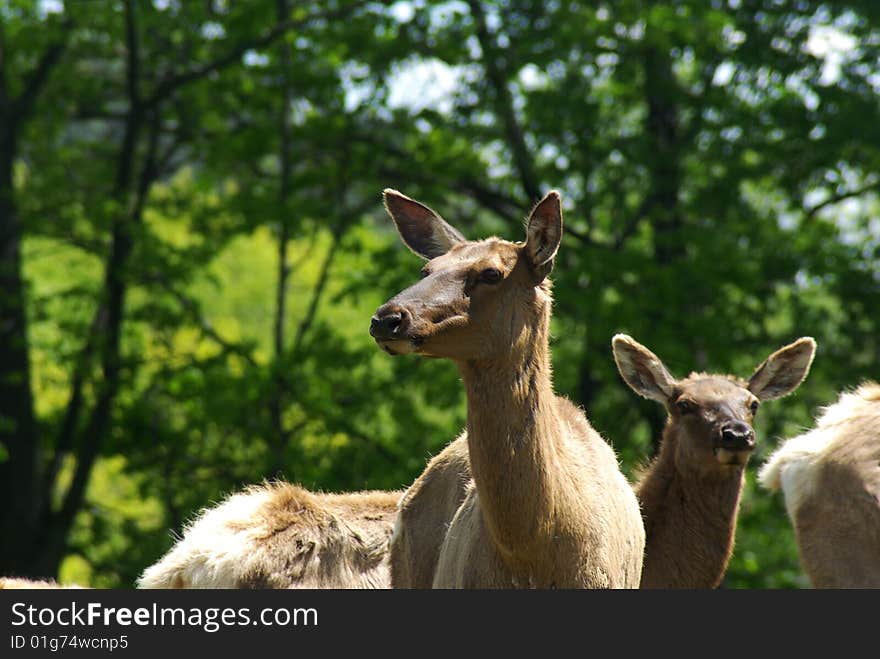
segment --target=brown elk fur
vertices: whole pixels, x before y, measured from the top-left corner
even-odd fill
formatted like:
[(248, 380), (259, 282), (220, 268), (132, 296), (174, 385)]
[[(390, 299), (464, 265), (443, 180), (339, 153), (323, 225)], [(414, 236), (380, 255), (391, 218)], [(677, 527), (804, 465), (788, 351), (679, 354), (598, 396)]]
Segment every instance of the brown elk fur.
[(824, 410), (813, 429), (784, 443), (767, 461), (759, 473), (760, 483), (770, 489), (782, 489), (787, 509), (794, 526), (802, 567), (816, 588), (880, 588), (880, 383), (866, 382), (855, 391), (841, 394), (837, 402)]
[(531, 212), (525, 245), (494, 239), (470, 243), (428, 208), (390, 189), (385, 195), (386, 205), (405, 241), (413, 250), (430, 259), (423, 271), (426, 277), (379, 308), (371, 328), (380, 346), (393, 355), (411, 353), (453, 359), (462, 375), (468, 402), (467, 444), (474, 486), (468, 489), (444, 537), (433, 583), (434, 587), (528, 588), (637, 587), (644, 546), (644, 531), (636, 498), (619, 468), (615, 452), (589, 424), (582, 410), (553, 393), (548, 340), (551, 303), (548, 275), (562, 234), (560, 195), (550, 192)]
[(147, 569), (139, 580), (139, 588), (363, 588), (390, 587), (390, 578), (387, 561), (387, 546), (393, 527), (400, 492), (313, 493), (292, 484), (276, 483), (251, 488), (230, 497), (218, 506), (204, 511), (187, 529), (183, 537), (159, 562)]
[(624, 381), (639, 394), (664, 404), (668, 414), (659, 453), (643, 472), (636, 486), (645, 524), (646, 548), (641, 588), (715, 588), (721, 583), (733, 550), (737, 517), (747, 461), (755, 443), (752, 421), (759, 400), (778, 398), (796, 389), (807, 375), (815, 350), (815, 341), (803, 338), (777, 351), (758, 367), (748, 382), (732, 376), (694, 373), (682, 380), (674, 379), (657, 356), (627, 335), (616, 335), (612, 342), (615, 359)]

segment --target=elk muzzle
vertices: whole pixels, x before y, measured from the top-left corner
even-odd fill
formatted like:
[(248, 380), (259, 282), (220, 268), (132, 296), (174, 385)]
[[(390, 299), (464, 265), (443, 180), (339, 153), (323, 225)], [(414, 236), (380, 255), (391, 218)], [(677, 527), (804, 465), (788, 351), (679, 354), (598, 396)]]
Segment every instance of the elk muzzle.
[(375, 339), (388, 341), (398, 339), (402, 337), (406, 331), (409, 325), (409, 313), (404, 309), (395, 305), (390, 305), (386, 304), (378, 309), (376, 314), (371, 318), (370, 333)]
[(455, 327), (460, 327), (469, 303), (464, 288), (466, 277), (458, 270), (440, 272), (426, 277), (380, 306), (371, 320), (370, 333), (381, 348), (390, 354), (397, 355), (419, 352), (426, 341)]
[(747, 424), (738, 421), (725, 424), (721, 429), (714, 450), (715, 455), (719, 462), (728, 465), (744, 465), (747, 461), (756, 444), (754, 430)]
[(736, 422), (725, 425), (722, 429), (719, 446), (731, 450), (745, 450), (750, 451), (754, 449), (755, 445), (755, 434), (752, 428), (744, 423), (740, 422)]

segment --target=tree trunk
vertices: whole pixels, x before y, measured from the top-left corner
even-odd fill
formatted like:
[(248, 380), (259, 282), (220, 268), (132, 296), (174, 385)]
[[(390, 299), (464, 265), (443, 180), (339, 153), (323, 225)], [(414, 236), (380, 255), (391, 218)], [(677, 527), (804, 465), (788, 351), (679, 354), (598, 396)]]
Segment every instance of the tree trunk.
[[(150, 146), (146, 155), (138, 187), (134, 189), (135, 166), (140, 138), (147, 115), (143, 109), (139, 91), (140, 77), (140, 47), (134, 3), (127, 2), (125, 8), (127, 55), (126, 85), (129, 104), (123, 138), (118, 157), (113, 192), (117, 214), (112, 227), (110, 252), (105, 266), (103, 295), (91, 327), (96, 333), (85, 342), (84, 351), (91, 352), (94, 340), (99, 357), (102, 379), (96, 384), (97, 399), (74, 447), (76, 462), (72, 481), (64, 495), (60, 509), (52, 510), (47, 500), (41, 515), (40, 542), (30, 558), (30, 574), (54, 576), (67, 549), (67, 539), (77, 513), (81, 508), (92, 469), (98, 457), (111, 424), (113, 405), (120, 386), (120, 342), (128, 284), (126, 270), (134, 245), (134, 227), (140, 220), (144, 203), (154, 176), (153, 168), (158, 137), (158, 115), (153, 113), (154, 128)], [(80, 409), (68, 409), (66, 417), (80, 418), (86, 402), (80, 397), (73, 396), (68, 405), (76, 405)], [(46, 483), (51, 492), (56, 483)]]
[(468, 2), (475, 25), (476, 34), (482, 51), (487, 80), (491, 85), (495, 108), (495, 113), (503, 128), (506, 141), (511, 152), (521, 184), (531, 204), (535, 202), (541, 197), (539, 180), (535, 170), (534, 160), (527, 145), (524, 132), (516, 116), (513, 97), (508, 87), (508, 73), (499, 49), (489, 30), (485, 12), (479, 0), (469, 0)]
[[(655, 260), (663, 267), (671, 267), (685, 257), (684, 242), (682, 238), (684, 220), (679, 204), (681, 184), (681, 163), (680, 114), (675, 95), (679, 92), (668, 51), (650, 47), (644, 52), (645, 95), (648, 111), (644, 128), (652, 158), (648, 164), (651, 175), (650, 189), (642, 207), (643, 213), (653, 224), (655, 240), (654, 247)], [(666, 415), (655, 404), (646, 418), (652, 431), (652, 455), (658, 455)], [(668, 301), (676, 311), (676, 318), (686, 313), (690, 304), (686, 296), (674, 301)], [(658, 319), (664, 323), (675, 322), (672, 317)]]
[(38, 529), (38, 515), (41, 499), (38, 487), (39, 476), (40, 438), (34, 414), (28, 349), (24, 283), (21, 274), (21, 244), (22, 232), (15, 205), (12, 173), (15, 156), (15, 129), (8, 112), (0, 111), (0, 124), (4, 133), (0, 136), (0, 443), (7, 456), (0, 461), (0, 494), (4, 503), (0, 508), (0, 569), (5, 574), (25, 574), (27, 561), (34, 547), (34, 538)]
[(8, 84), (8, 49), (2, 21), (0, 21), (0, 495), (4, 504), (0, 508), (0, 571), (4, 574), (28, 574), (29, 560), (38, 545), (40, 511), (44, 503), (40, 483), (41, 438), (34, 411), (27, 330), (25, 285), (22, 276), (22, 227), (16, 209), (13, 170), (17, 155), (17, 138), (52, 70), (59, 60), (65, 46), (70, 24), (66, 20), (58, 38), (50, 43), (23, 80), (22, 90), (17, 97), (10, 96)]

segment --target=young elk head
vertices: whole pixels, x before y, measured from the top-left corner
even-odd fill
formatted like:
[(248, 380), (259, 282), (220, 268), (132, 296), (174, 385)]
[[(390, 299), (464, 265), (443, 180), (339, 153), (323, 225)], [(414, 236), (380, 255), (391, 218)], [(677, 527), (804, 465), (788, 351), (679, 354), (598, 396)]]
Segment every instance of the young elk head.
[(744, 466), (756, 445), (755, 434), (752, 424), (761, 401), (782, 397), (794, 391), (807, 376), (817, 345), (811, 337), (801, 338), (771, 354), (754, 372), (747, 381), (731, 376), (694, 373), (682, 380), (675, 379), (656, 355), (627, 335), (619, 334), (613, 338), (612, 344), (615, 361), (624, 380), (639, 395), (660, 402), (669, 414), (664, 442), (671, 432), (677, 439), (675, 460), (678, 464), (694, 466), (700, 471)]
[(394, 190), (386, 189), (384, 193), (385, 208), (395, 223), (403, 241), (414, 253), (428, 260), (422, 269), (422, 279), (381, 306), (371, 320), (370, 332), (379, 346), (392, 355), (415, 353), (428, 356), (450, 358), (457, 361), (505, 358), (520, 345), (525, 349), (533, 328), (540, 325), (539, 320), (548, 317), (551, 299), (549, 281), (545, 280), (551, 269), (562, 237), (562, 219), (559, 193), (551, 191), (534, 207), (528, 220), (526, 242), (516, 243), (496, 238), (470, 242), (430, 208)]

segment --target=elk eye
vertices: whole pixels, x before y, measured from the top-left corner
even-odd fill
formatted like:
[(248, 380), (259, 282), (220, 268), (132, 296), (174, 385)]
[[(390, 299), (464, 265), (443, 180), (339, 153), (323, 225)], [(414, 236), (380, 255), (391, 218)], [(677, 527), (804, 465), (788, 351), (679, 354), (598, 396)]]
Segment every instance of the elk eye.
[(489, 268), (484, 270), (480, 273), (479, 278), (480, 282), (488, 284), (494, 284), (500, 282), (502, 278), (502, 273), (497, 269), (493, 268)]
[(759, 406), (759, 401), (755, 400), (750, 405), (750, 409), (753, 416), (757, 413)]
[(676, 407), (681, 414), (689, 414), (695, 411), (696, 406), (693, 402), (686, 400), (680, 400), (676, 402)]
[(422, 279), (426, 278), (430, 274), (428, 270), (427, 269), (423, 269), (420, 271), (420, 275)]

